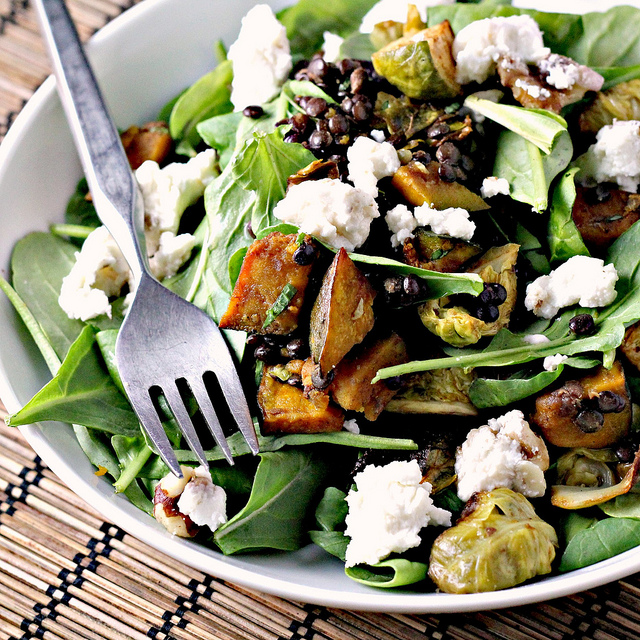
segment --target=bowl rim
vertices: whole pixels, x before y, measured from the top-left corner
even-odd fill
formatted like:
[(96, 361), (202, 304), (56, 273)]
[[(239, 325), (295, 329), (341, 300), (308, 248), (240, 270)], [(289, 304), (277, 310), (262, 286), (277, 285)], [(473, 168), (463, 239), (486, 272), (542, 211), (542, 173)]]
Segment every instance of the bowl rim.
[[(254, 570), (227, 563), (215, 557), (219, 552), (176, 539), (171, 540), (144, 518), (137, 518), (140, 511), (123, 508), (122, 497), (107, 496), (65, 461), (59, 451), (48, 440), (39, 426), (35, 424), (19, 428), (36, 453), (63, 482), (107, 519), (159, 551), (193, 568), (245, 587), (295, 601), (352, 610), (391, 613), (420, 614), (471, 612), (532, 604), (572, 594), (618, 580), (640, 570), (640, 546), (589, 567), (500, 591), (475, 594), (455, 594), (394, 592), (371, 588), (363, 592), (347, 592), (296, 584), (276, 577), (257, 574)], [(0, 146), (0, 180), (3, 168), (18, 150), (33, 123), (57, 99), (54, 79), (49, 76), (32, 96), (18, 115)], [(152, 18), (156, 8), (182, 0), (147, 0), (130, 8), (112, 20), (92, 37), (88, 47), (99, 49), (115, 32), (128, 23)], [(16, 411), (21, 407), (9, 378), (0, 367), (0, 394), (9, 412)]]

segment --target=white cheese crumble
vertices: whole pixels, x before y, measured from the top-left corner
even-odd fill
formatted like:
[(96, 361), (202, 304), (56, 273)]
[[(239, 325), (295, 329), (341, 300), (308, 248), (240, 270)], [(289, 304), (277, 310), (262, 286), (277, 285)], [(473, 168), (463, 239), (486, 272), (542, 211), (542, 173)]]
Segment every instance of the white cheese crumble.
[(544, 46), (541, 32), (537, 23), (529, 15), (489, 18), (472, 22), (457, 33), (453, 45), (453, 54), (456, 61), (456, 79), (461, 84), (467, 84), (474, 81), (480, 83), (488, 79), (496, 70), (496, 64), (501, 57), (508, 57), (521, 60), (528, 64), (535, 64), (549, 55), (550, 50)]
[(549, 98), (551, 95), (550, 91), (545, 88), (538, 85), (529, 83), (522, 79), (517, 79), (514, 84), (515, 86), (525, 91), (530, 96), (535, 99), (545, 98)]
[(558, 366), (567, 360), (569, 356), (563, 355), (558, 353), (552, 356), (548, 356), (544, 358), (543, 365), (544, 370), (549, 372), (553, 372), (557, 370)]
[(347, 151), (349, 179), (353, 182), (355, 187), (369, 194), (374, 198), (378, 195), (377, 182), (382, 178), (393, 176), (401, 165), (396, 149), (388, 142), (378, 142), (365, 136), (359, 136)]
[[(176, 235), (181, 217), (187, 207), (195, 203), (203, 194), (206, 187), (217, 175), (215, 150), (209, 148), (185, 163), (172, 163), (161, 169), (155, 161), (146, 161), (136, 170), (135, 175), (143, 195), (145, 214), (145, 240), (152, 274), (160, 280), (173, 276), (188, 258), (195, 244), (195, 238), (190, 234)], [(125, 284), (130, 283), (131, 275), (129, 268), (117, 245), (105, 227), (100, 227), (91, 233), (76, 256), (76, 262), (68, 276), (64, 277), (58, 302), (70, 318), (86, 321), (104, 314), (110, 317), (112, 312), (109, 297), (119, 296)]]
[(423, 21), (426, 21), (426, 9), (432, 6), (454, 4), (456, 0), (381, 0), (374, 5), (364, 17), (359, 30), (362, 33), (371, 33), (377, 23), (388, 21), (393, 21), (405, 23), (407, 19), (409, 5), (413, 5), (417, 7)]
[(343, 429), (351, 433), (358, 434), (360, 433), (360, 428), (355, 419), (351, 419), (349, 420), (345, 420), (343, 424)]
[(564, 90), (572, 88), (582, 77), (582, 71), (580, 65), (563, 56), (556, 54), (551, 54), (539, 63), (540, 72), (547, 74), (545, 79), (546, 83), (560, 90)]
[(616, 121), (611, 125), (607, 125), (601, 128), (596, 137), (596, 143), (578, 160), (581, 170), (581, 180), (592, 178), (598, 183), (605, 182), (616, 182), (623, 190), (636, 193), (640, 180), (640, 121), (634, 120), (627, 121)]
[(346, 566), (350, 567), (359, 564), (376, 564), (393, 552), (402, 552), (421, 543), (419, 533), (422, 528), (430, 524), (445, 526), (451, 526), (451, 513), (435, 506), (430, 495), (432, 488), (429, 482), (422, 482), (422, 475), (417, 460), (407, 461), (395, 461), (383, 466), (370, 465), (353, 477), (357, 490), (350, 490), (346, 498), (349, 509), (347, 517), (345, 534), (351, 538), (346, 551)]
[(209, 470), (199, 466), (195, 471), (195, 476), (186, 484), (176, 506), (180, 512), (188, 517), (196, 524), (200, 526), (208, 526), (212, 532), (227, 521), (226, 508), (226, 491), (221, 487), (213, 484)]
[(462, 208), (451, 207), (441, 211), (436, 210), (425, 204), (418, 207), (414, 210), (414, 215), (417, 221), (420, 226), (430, 226), (433, 232), (439, 235), (447, 235), (465, 240), (471, 240), (476, 228), (475, 223), (470, 220), (468, 211)]
[(528, 344), (533, 345), (544, 344), (550, 342), (550, 339), (542, 334), (531, 334), (523, 337), (523, 341)]
[(274, 217), (298, 226), (300, 230), (313, 236), (335, 248), (344, 248), (348, 251), (352, 251), (363, 244), (369, 235), (371, 222), (380, 215), (375, 201), (370, 194), (337, 180), (325, 178), (320, 180), (306, 181), (290, 187), (285, 197), (274, 207)]
[(484, 178), (481, 188), (481, 196), (484, 198), (490, 198), (500, 194), (505, 195), (509, 195), (510, 191), (510, 186), (508, 181), (504, 178), (499, 178), (495, 176)]
[(384, 131), (379, 129), (373, 129), (369, 134), (372, 139), (379, 143), (381, 143), (385, 141), (386, 140), (386, 136)]
[(344, 41), (343, 37), (325, 30), (323, 37), (324, 39), (322, 47), (324, 61), (331, 63), (336, 63), (341, 60), (340, 49)]
[(457, 487), (459, 499), (466, 501), (476, 492), (492, 490), (499, 487), (510, 488), (528, 497), (538, 497), (543, 495), (546, 489), (544, 474), (549, 465), (548, 451), (543, 440), (532, 432), (521, 411), (513, 410), (496, 419), (489, 419), (488, 424), (470, 431), (464, 443), (457, 449), (455, 469), (458, 478)]
[(251, 105), (259, 105), (267, 102), (278, 93), (292, 68), (292, 60), (285, 27), (277, 20), (269, 5), (261, 4), (252, 8), (244, 17), (238, 39), (229, 47), (228, 57), (233, 63), (233, 76), (231, 100), (237, 111)]
[(574, 256), (548, 275), (541, 276), (527, 286), (525, 301), (526, 308), (538, 316), (549, 319), (556, 315), (560, 308), (577, 304), (586, 308), (606, 306), (614, 301), (616, 297), (615, 285), (618, 279), (618, 275), (615, 268), (612, 264), (605, 265), (603, 260), (585, 256)]
[(405, 240), (414, 236), (413, 232), (418, 225), (418, 222), (411, 211), (404, 205), (398, 205), (386, 213), (385, 220), (392, 233), (391, 239), (391, 243), (394, 248), (403, 245)]

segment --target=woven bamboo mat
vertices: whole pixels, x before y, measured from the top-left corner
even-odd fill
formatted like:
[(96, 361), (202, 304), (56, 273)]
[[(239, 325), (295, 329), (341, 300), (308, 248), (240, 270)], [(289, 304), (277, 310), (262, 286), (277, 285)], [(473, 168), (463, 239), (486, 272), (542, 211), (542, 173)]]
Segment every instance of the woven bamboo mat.
[[(410, 640), (426, 638), (437, 640), (489, 640), (496, 638), (515, 640), (626, 640), (640, 637), (640, 575), (588, 592), (542, 604), (503, 611), (461, 615), (415, 616), (356, 613), (292, 602), (240, 588), (194, 570), (159, 553), (105, 520), (59, 481), (36, 456), (18, 431), (0, 426), (0, 640), (41, 638), (47, 640), (120, 640), (154, 638), (161, 640)], [(35, 18), (26, 0), (0, 0), (0, 141), (26, 101), (48, 73), (48, 63), (40, 41)], [(84, 39), (137, 0), (67, 0)]]

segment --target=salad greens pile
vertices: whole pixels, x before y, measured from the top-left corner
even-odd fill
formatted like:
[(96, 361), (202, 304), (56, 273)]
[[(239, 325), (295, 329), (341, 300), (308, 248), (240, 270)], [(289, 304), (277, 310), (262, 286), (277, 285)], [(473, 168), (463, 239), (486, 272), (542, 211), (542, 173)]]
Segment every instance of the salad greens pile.
[[(490, 160), (484, 175), (507, 179), (510, 193), (490, 200), (491, 208), (474, 216), (494, 244), (517, 243), (519, 291), (512, 322), (473, 345), (456, 348), (430, 335), (420, 324), (415, 305), (388, 311), (394, 322), (407, 324), (405, 341), (420, 343), (409, 362), (381, 368), (371, 382), (411, 379), (441, 370), (474, 372), (467, 394), (473, 417), (426, 415), (391, 417), (384, 413), (376, 423), (358, 419), (362, 432), (259, 434), (260, 456), (254, 458), (238, 432), (227, 439), (237, 464), (231, 468), (213, 442), (207, 451), (213, 482), (227, 491), (230, 519), (209, 538), (203, 533), (200, 539), (227, 554), (269, 550), (294, 551), (311, 541), (343, 560), (349, 539), (345, 534), (346, 500), (358, 458), (384, 462), (416, 455), (435, 434), (452, 438), (453, 452), (469, 430), (514, 407), (531, 414), (536, 396), (559, 384), (614, 364), (628, 328), (640, 318), (640, 222), (636, 222), (603, 250), (588, 247), (571, 215), (578, 195), (574, 161), (593, 140), (576, 126), (577, 119), (593, 100), (592, 94), (564, 109), (561, 115), (542, 109), (523, 108), (506, 97), (500, 103), (473, 94), (436, 103), (448, 113), (472, 113), (484, 119)], [(319, 158), (308, 145), (285, 139), (292, 116), (301, 113), (300, 96), (319, 98), (337, 106), (336, 99), (316, 83), (293, 74), (257, 118), (247, 117), (231, 103), (232, 65), (221, 42), (217, 44), (218, 65), (165, 106), (157, 119), (167, 121), (177, 161), (185, 161), (207, 146), (217, 150), (219, 174), (207, 188), (202, 202), (188, 210), (181, 223), (193, 232), (197, 243), (186, 266), (163, 284), (219, 320), (227, 309), (249, 245), (271, 233), (299, 234), (298, 228), (276, 219), (273, 208), (286, 196), (289, 179)], [(113, 300), (113, 316), (83, 321), (70, 319), (57, 303), (62, 280), (73, 266), (77, 249), (99, 223), (83, 179), (70, 199), (63, 224), (53, 225), (50, 233), (31, 233), (16, 244), (11, 261), (11, 285), (0, 278), (0, 286), (24, 321), (52, 373), (52, 380), (7, 422), (16, 426), (49, 419), (71, 424), (85, 454), (135, 505), (152, 515), (155, 487), (168, 471), (126, 399), (115, 363), (115, 341), (124, 311), (124, 299)], [(516, 9), (506, 0), (487, 0), (429, 7), (426, 25), (432, 27), (448, 19), (454, 34), (476, 20), (527, 14), (534, 18), (543, 32), (546, 47), (602, 74), (606, 90), (640, 78), (640, 10), (624, 6), (580, 16)], [(607, 502), (577, 511), (562, 511), (537, 498), (536, 508), (560, 535), (563, 550), (556, 570), (570, 571), (612, 556), (640, 544), (640, 492), (632, 490)], [(615, 266), (618, 276), (616, 301), (602, 309), (566, 309), (553, 320), (540, 320), (524, 310), (524, 285), (573, 257), (594, 255)], [(295, 71), (322, 49), (325, 31), (344, 37), (340, 56), (369, 62), (377, 47), (357, 28), (375, 0), (301, 0), (276, 16), (287, 29)], [(348, 256), (373, 281), (414, 276), (422, 285), (420, 301), (467, 300), (483, 292), (484, 284), (478, 273), (437, 271), (406, 263), (401, 248), (392, 252), (386, 226), (373, 227), (385, 246), (370, 244)], [(395, 588), (427, 578), (429, 548), (435, 536), (425, 530), (421, 546), (377, 563), (347, 568), (350, 578), (369, 585)], [(243, 376), (259, 383), (263, 364), (255, 362), (243, 331), (225, 331)], [(163, 402), (164, 427), (182, 464), (198, 464)], [(451, 484), (434, 495), (434, 504), (459, 516), (464, 507)], [(640, 370), (622, 359), (631, 400), (640, 403)], [(406, 139), (432, 106), (413, 100), (411, 123), (399, 120)], [(297, 290), (284, 289), (270, 310), (269, 324), (287, 307)], [(581, 336), (570, 328), (579, 313), (591, 314), (595, 329)], [(567, 357), (553, 370), (542, 369), (542, 359), (559, 354)], [(640, 434), (634, 421), (628, 437), (637, 452)], [(382, 199), (393, 205), (390, 184), (380, 183)], [(329, 261), (337, 249), (324, 244), (320, 249)], [(551, 449), (553, 461), (565, 452)], [(553, 484), (554, 464), (546, 475)], [(546, 338), (532, 343), (530, 335)]]

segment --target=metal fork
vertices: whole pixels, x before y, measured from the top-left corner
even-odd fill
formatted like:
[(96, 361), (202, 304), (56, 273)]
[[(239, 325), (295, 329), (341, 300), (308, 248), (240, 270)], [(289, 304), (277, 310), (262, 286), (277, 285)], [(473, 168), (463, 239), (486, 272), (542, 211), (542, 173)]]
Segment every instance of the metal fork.
[(203, 378), (208, 371), (214, 374), (239, 428), (253, 453), (258, 453), (258, 443), (251, 416), (233, 360), (220, 330), (205, 313), (162, 286), (150, 273), (143, 230), (144, 207), (141, 193), (122, 146), (118, 132), (108, 112), (97, 83), (85, 55), (77, 33), (63, 0), (35, 0), (44, 36), (53, 64), (58, 90), (80, 157), (98, 215), (116, 241), (130, 267), (135, 285), (135, 296), (116, 340), (116, 360), (126, 393), (144, 429), (175, 476), (182, 477), (179, 463), (164, 429), (154, 401), (155, 394), (162, 392), (189, 446), (201, 464), (208, 468), (206, 456), (177, 383), (188, 385), (211, 432), (230, 464), (233, 458)]

